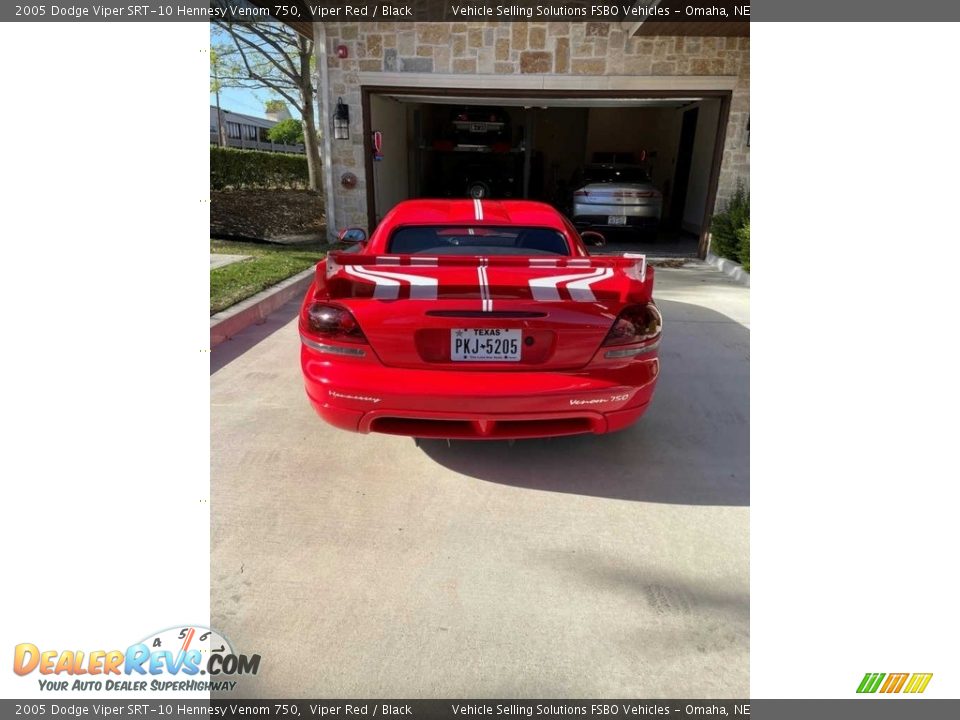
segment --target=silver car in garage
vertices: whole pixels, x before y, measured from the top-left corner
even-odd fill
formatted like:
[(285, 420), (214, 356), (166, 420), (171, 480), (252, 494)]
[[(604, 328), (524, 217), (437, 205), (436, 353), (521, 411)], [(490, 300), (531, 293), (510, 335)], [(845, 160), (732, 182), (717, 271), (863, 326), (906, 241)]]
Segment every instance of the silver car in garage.
[(585, 168), (581, 184), (573, 193), (572, 220), (579, 229), (600, 227), (609, 229), (628, 228), (656, 232), (661, 216), (663, 198), (644, 169), (636, 165), (595, 164)]

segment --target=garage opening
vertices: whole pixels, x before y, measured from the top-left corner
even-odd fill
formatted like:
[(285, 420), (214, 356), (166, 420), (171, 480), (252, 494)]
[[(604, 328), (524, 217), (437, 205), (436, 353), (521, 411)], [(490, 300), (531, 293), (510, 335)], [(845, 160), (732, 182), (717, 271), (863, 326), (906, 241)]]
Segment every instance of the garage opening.
[(666, 257), (697, 257), (712, 208), (717, 178), (725, 96), (692, 93), (674, 97), (529, 97), (446, 95), (403, 90), (367, 91), (368, 157), (368, 204), (371, 228), (398, 202), (408, 198), (437, 197), (524, 198), (547, 202), (563, 212), (581, 229), (595, 229), (607, 236), (609, 251), (635, 249)]

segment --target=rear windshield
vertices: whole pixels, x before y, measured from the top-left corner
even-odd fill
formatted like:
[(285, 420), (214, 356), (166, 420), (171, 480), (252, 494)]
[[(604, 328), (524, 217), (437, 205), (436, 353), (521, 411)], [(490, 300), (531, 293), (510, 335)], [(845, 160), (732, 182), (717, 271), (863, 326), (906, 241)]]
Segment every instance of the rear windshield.
[(640, 183), (649, 182), (649, 176), (643, 169), (634, 167), (616, 166), (611, 167), (590, 167), (585, 170), (585, 181), (588, 183), (602, 183), (619, 182)]
[(388, 245), (388, 252), (400, 254), (464, 255), (569, 255), (565, 237), (558, 230), (536, 227), (433, 227), (402, 227), (393, 232)]

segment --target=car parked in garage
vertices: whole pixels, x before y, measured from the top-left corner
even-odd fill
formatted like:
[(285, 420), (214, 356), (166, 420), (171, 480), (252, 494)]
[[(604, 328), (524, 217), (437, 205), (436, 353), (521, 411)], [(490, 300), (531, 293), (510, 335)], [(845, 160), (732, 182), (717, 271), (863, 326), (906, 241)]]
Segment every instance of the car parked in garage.
[[(502, 159), (494, 155), (493, 162), (473, 162), (465, 164), (458, 179), (466, 197), (480, 199), (489, 199), (493, 198), (504, 199), (513, 197), (517, 194), (516, 179), (509, 162), (496, 162)], [(512, 157), (506, 155), (506, 161), (513, 161)]]
[(511, 129), (509, 116), (502, 108), (482, 106), (465, 106), (451, 111), (450, 120), (456, 142), (463, 144), (474, 145), (478, 144), (489, 145), (498, 142), (511, 142)]
[(655, 233), (661, 219), (663, 198), (642, 166), (621, 164), (593, 164), (585, 168), (576, 184), (577, 189), (573, 193), (571, 215), (576, 228), (630, 228)]
[[(303, 301), (299, 322), (302, 367), (307, 395), (321, 417), (342, 429), (432, 438), (505, 439), (611, 432), (634, 423), (650, 405), (659, 372), (658, 350), (662, 320), (653, 299), (654, 273), (640, 254), (590, 257), (581, 234), (556, 209), (538, 202), (455, 199), (402, 201), (384, 217), (368, 241), (362, 228), (344, 231), (342, 241), (355, 244), (348, 251), (332, 252), (317, 265), (316, 276)], [(589, 239), (603, 241), (597, 233), (583, 233)]]

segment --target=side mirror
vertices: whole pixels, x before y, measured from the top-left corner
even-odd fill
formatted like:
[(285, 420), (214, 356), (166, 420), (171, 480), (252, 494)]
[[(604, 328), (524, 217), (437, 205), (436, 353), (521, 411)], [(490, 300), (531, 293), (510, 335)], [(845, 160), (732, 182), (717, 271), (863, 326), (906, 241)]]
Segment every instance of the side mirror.
[(604, 247), (607, 243), (605, 236), (598, 232), (594, 231), (585, 231), (581, 233), (581, 239), (588, 245), (598, 247)]
[(338, 235), (338, 242), (345, 244), (363, 244), (367, 242), (367, 235), (364, 229), (357, 227), (349, 227), (341, 230)]

